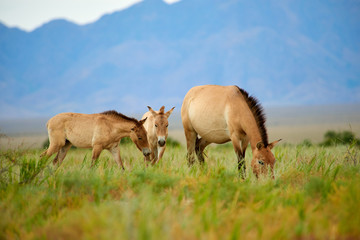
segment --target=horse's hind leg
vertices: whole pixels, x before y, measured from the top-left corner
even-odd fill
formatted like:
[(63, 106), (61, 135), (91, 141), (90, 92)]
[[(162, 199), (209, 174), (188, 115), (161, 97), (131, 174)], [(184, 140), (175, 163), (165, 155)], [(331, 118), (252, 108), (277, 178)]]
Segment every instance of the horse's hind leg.
[(187, 143), (187, 155), (188, 165), (191, 166), (195, 161), (195, 148), (197, 137), (197, 133), (193, 130), (191, 130), (187, 128), (186, 129), (184, 125), (184, 130)]
[(211, 143), (209, 142), (208, 142), (202, 138), (197, 138), (196, 140), (195, 151), (198, 159), (201, 165), (202, 164), (204, 163), (204, 157), (203, 152), (206, 146), (207, 146)]
[[(51, 157), (54, 153), (59, 152), (59, 151), (61, 147), (61, 146), (53, 144), (50, 144), (49, 148), (40, 155), (42, 157), (47, 157), (47, 158)], [(58, 155), (57, 155), (54, 160), (58, 158)]]
[[(59, 152), (60, 148), (64, 146), (65, 144), (65, 134), (60, 131), (54, 131), (50, 129), (48, 129), (49, 133), (49, 146), (47, 150), (41, 154), (41, 157), (46, 156), (46, 157), (50, 157), (55, 153)], [(58, 155), (57, 155), (54, 160), (54, 161), (58, 159)]]
[(71, 148), (72, 144), (67, 140), (66, 139), (65, 145), (62, 147), (61, 147), (53, 161), (54, 165), (55, 164), (59, 161), (60, 165), (63, 161), (63, 160), (65, 157), (69, 149)]

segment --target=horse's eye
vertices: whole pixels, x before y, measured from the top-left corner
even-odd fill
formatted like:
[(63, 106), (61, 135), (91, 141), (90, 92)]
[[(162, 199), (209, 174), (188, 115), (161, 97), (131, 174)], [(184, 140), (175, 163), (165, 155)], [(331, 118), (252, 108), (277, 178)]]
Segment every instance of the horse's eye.
[(264, 162), (261, 160), (260, 160), (257, 162), (261, 165), (264, 165)]
[(168, 124), (165, 126), (168, 127)]
[(158, 127), (157, 123), (156, 125), (155, 123), (155, 127)]
[(142, 140), (141, 136), (140, 138), (139, 136), (138, 140)]

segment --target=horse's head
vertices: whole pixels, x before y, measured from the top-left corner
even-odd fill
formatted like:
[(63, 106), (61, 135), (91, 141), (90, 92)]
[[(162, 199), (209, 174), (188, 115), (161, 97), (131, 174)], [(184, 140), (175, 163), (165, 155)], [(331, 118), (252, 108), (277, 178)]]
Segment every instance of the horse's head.
[(164, 111), (165, 107), (163, 105), (158, 112), (154, 111), (151, 107), (148, 106), (149, 110), (154, 118), (154, 126), (156, 133), (157, 138), (159, 147), (163, 147), (165, 145), (168, 134), (168, 118), (174, 109), (175, 107), (172, 108), (172, 109), (165, 113)]
[(256, 148), (253, 152), (253, 156), (251, 164), (253, 171), (257, 178), (261, 175), (267, 174), (270, 169), (271, 173), (271, 174), (274, 179), (274, 174), (273, 170), (275, 162), (276, 161), (274, 156), (271, 150), (281, 139), (271, 143), (266, 146), (265, 146), (263, 142), (261, 142), (257, 143)]
[(140, 151), (142, 151), (142, 152), (145, 157), (149, 155), (150, 155), (151, 151), (149, 147), (149, 145), (147, 137), (147, 133), (143, 125), (147, 118), (144, 119), (139, 121), (138, 122), (131, 130), (130, 137)]

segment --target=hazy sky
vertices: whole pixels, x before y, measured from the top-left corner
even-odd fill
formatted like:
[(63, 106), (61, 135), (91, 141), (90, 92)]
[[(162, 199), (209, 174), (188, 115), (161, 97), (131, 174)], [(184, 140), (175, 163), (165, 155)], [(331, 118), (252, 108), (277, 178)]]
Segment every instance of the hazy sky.
[[(69, 20), (78, 24), (84, 24), (96, 21), (102, 15), (126, 8), (143, 0), (0, 0), (0, 22), (10, 27), (20, 27), (22, 30), (31, 31), (45, 23), (54, 19), (58, 19), (60, 18)], [(180, 0), (163, 0), (170, 4)]]

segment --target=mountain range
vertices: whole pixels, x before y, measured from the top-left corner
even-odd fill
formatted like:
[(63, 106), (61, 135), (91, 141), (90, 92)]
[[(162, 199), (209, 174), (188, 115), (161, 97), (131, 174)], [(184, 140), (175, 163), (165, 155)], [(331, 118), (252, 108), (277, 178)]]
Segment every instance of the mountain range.
[(18, 118), (48, 116), (61, 112), (77, 112), (90, 113), (113, 109), (129, 114), (145, 112), (148, 105), (156, 109), (165, 104), (167, 110), (173, 106), (180, 110), (183, 97), (192, 86), (206, 84), (237, 85), (254, 95), (265, 105), (304, 105), (349, 104), (360, 103), (360, 3), (354, 0), (344, 1), (295, 1), (281, 0), (277, 1), (217, 0), (183, 0), (170, 5), (160, 0), (145, 0), (124, 10), (105, 15), (95, 22), (84, 25), (77, 25), (63, 19), (53, 20), (29, 33), (0, 23), (0, 118)]

